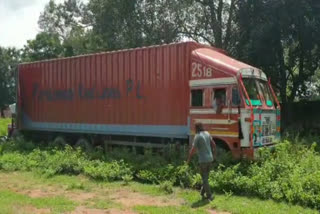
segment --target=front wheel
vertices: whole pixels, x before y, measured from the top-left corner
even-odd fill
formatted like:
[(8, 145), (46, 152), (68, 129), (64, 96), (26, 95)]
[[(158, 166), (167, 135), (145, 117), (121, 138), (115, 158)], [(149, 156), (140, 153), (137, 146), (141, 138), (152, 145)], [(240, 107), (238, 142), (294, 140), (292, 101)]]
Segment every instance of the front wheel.
[(216, 158), (215, 162), (217, 165), (222, 164), (222, 165), (226, 165), (230, 164), (233, 160), (233, 157), (231, 152), (228, 146), (223, 142), (219, 140), (215, 140), (216, 144)]

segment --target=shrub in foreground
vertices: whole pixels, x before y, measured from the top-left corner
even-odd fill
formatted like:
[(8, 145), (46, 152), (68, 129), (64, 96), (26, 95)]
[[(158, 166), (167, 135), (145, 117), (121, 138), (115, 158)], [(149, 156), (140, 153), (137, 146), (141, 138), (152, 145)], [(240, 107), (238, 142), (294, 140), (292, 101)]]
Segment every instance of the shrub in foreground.
[[(290, 142), (286, 141), (278, 145), (274, 153), (272, 153), (266, 148), (261, 151), (261, 157), (260, 161), (251, 164), (247, 166), (240, 164), (227, 168), (221, 167), (210, 174), (210, 182), (214, 189), (225, 192), (231, 191), (238, 194), (255, 195), (265, 199), (270, 198), (277, 200), (283, 200), (292, 203), (316, 208), (320, 208), (320, 156), (315, 150), (315, 144), (310, 148), (303, 146), (292, 145)], [(246, 168), (245, 172), (242, 168)]]
[[(13, 142), (12, 145), (4, 144), (0, 144), (0, 169), (7, 171), (25, 170), (27, 171), (32, 170), (48, 176), (60, 174), (83, 174), (93, 179), (107, 181), (121, 180), (128, 182), (133, 179), (147, 183), (160, 184), (160, 188), (167, 192), (171, 192), (171, 185), (186, 187), (199, 188), (201, 184), (201, 177), (197, 172), (196, 167), (189, 166), (178, 160), (172, 163), (158, 155), (154, 156), (149, 154), (145, 156), (124, 152), (120, 152), (109, 154), (98, 159), (95, 153), (95, 158), (82, 152), (74, 149), (68, 146), (63, 150), (36, 149), (23, 151)], [(284, 201), (320, 209), (320, 156), (315, 149), (315, 144), (310, 147), (295, 144), (285, 141), (277, 146), (273, 153), (268, 149), (261, 149), (261, 156), (259, 160), (253, 163), (241, 162), (233, 165), (225, 166), (221, 165), (216, 169), (211, 172), (209, 181), (211, 186), (217, 191), (226, 192), (231, 192), (240, 195), (252, 195), (267, 199), (271, 198), (275, 200)]]

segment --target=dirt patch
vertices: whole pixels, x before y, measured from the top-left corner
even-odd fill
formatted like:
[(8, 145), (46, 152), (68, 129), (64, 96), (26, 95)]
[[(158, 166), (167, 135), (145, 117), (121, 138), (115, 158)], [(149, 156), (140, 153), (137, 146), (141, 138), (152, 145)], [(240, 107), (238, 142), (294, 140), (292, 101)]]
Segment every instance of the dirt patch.
[(82, 206), (78, 206), (71, 214), (135, 214), (134, 212), (130, 211), (126, 211), (115, 209), (103, 210), (99, 209), (95, 209), (87, 208)]
[(74, 201), (81, 202), (89, 200), (97, 197), (98, 196), (94, 193), (80, 192), (79, 193), (73, 192), (69, 192), (65, 194), (65, 198), (66, 197)]
[(34, 189), (32, 190), (22, 191), (21, 193), (25, 194), (32, 198), (51, 197), (53, 197), (59, 195), (57, 192), (53, 191), (38, 189)]
[(51, 213), (50, 210), (51, 209), (47, 209), (41, 208), (43, 209), (38, 209), (34, 207), (30, 206), (25, 206), (23, 207), (14, 207), (13, 209), (13, 213), (26, 214), (32, 213), (33, 214), (47, 214)]
[(135, 212), (127, 210), (123, 211), (125, 210), (111, 209), (106, 212), (109, 214), (137, 214)]
[(146, 195), (144, 195), (140, 193), (127, 191), (125, 190), (121, 190), (117, 192), (112, 194), (111, 193), (110, 199), (116, 202), (120, 203), (126, 207), (133, 207), (141, 205), (148, 206), (178, 206), (184, 203), (180, 200), (164, 198), (164, 197), (153, 197)]
[(32, 198), (52, 197), (59, 196), (63, 196), (69, 199), (74, 201), (81, 202), (94, 198), (97, 196), (95, 193), (81, 192), (72, 192), (59, 190), (52, 188), (53, 189), (50, 188), (46, 189), (35, 189), (23, 191), (21, 191), (14, 189), (15, 192), (18, 192), (27, 195)]
[(232, 214), (228, 212), (223, 212), (212, 210), (208, 210), (209, 214)]

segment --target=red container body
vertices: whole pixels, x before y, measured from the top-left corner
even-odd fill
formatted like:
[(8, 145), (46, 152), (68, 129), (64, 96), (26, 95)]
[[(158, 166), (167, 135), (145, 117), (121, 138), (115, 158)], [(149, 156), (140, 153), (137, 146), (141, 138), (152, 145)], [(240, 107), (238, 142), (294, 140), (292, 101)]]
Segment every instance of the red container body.
[(68, 132), (100, 134), (115, 134), (172, 137), (182, 137), (187, 138), (189, 121), (190, 91), (189, 86), (191, 63), (191, 54), (193, 50), (204, 46), (193, 42), (187, 42), (166, 45), (89, 55), (24, 64), (19, 65), (19, 83), (18, 100), (19, 116), (18, 128), (24, 130), (35, 130), (59, 132)]

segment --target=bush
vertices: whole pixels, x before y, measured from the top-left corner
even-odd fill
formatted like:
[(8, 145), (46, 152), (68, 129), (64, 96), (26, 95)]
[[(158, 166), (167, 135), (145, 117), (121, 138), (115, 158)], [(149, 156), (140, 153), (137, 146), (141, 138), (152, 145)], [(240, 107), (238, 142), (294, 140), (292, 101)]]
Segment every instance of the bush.
[(26, 169), (25, 160), (24, 156), (18, 153), (7, 153), (9, 154), (5, 154), (0, 157), (0, 169), (7, 171), (11, 171), (24, 170)]
[(122, 178), (122, 180), (123, 180), (125, 185), (128, 185), (130, 181), (131, 182), (133, 180), (133, 176), (128, 174), (126, 176), (125, 174)]
[[(263, 149), (261, 154), (262, 156), (261, 160), (248, 166), (243, 166), (241, 163), (229, 168), (221, 167), (210, 174), (210, 183), (217, 191), (227, 192), (231, 191), (235, 193), (242, 194), (255, 195), (264, 198), (271, 198), (277, 200), (282, 200), (301, 205), (316, 208), (320, 208), (320, 158), (319, 154), (315, 152), (315, 146), (308, 148), (304, 146), (293, 146), (290, 142), (286, 141), (278, 145), (274, 153), (272, 153), (266, 149)], [(248, 169), (244, 172), (240, 168), (245, 168)]]
[(137, 178), (146, 183), (150, 183), (155, 184), (159, 183), (159, 181), (158, 177), (156, 173), (148, 170), (141, 170), (136, 174)]
[[(103, 154), (99, 148), (93, 153), (88, 155), (79, 150), (75, 150), (68, 145), (62, 150), (43, 148), (38, 148), (32, 143), (27, 143), (25, 146), (22, 141), (17, 141), (13, 142), (7, 142), (0, 144), (0, 169), (7, 171), (25, 170), (28, 171), (33, 170), (47, 176), (53, 176), (59, 174), (83, 174), (93, 179), (107, 181), (123, 180), (127, 185), (133, 178), (145, 183), (160, 184), (160, 188), (165, 192), (170, 193), (173, 186), (200, 188), (202, 183), (200, 174), (196, 173), (197, 167), (184, 164), (182, 160), (177, 158), (171, 163), (167, 160), (159, 155), (153, 155), (150, 153), (146, 155), (139, 155), (125, 151), (126, 152), (117, 151), (107, 154)], [(242, 195), (250, 195), (268, 199), (271, 198), (275, 200), (288, 202), (320, 209), (320, 155), (318, 154), (316, 144), (309, 146), (295, 142), (284, 141), (278, 145), (273, 152), (266, 148), (261, 149), (260, 159), (254, 163), (246, 162), (240, 162), (226, 166), (222, 165), (211, 171), (209, 178), (209, 183), (215, 191), (226, 192)]]
[(98, 161), (93, 161), (88, 163), (84, 168), (84, 173), (88, 176), (95, 179), (99, 180), (108, 181), (122, 180), (124, 176), (132, 176), (132, 172), (130, 168), (127, 164), (125, 164), (123, 160), (119, 161), (112, 161), (111, 163)]
[(37, 161), (43, 160), (41, 162), (37, 162), (39, 163), (38, 167), (39, 167), (41, 172), (48, 176), (52, 176), (58, 174), (70, 174), (77, 175), (83, 172), (84, 167), (87, 163), (85, 156), (81, 150), (79, 149), (75, 151), (72, 147), (68, 146), (66, 146), (65, 150), (54, 150), (50, 153), (46, 151), (42, 152), (38, 156), (32, 153), (30, 154), (32, 158)]
[(160, 190), (168, 194), (172, 194), (173, 192), (173, 183), (169, 181), (165, 181), (161, 183), (160, 184)]

